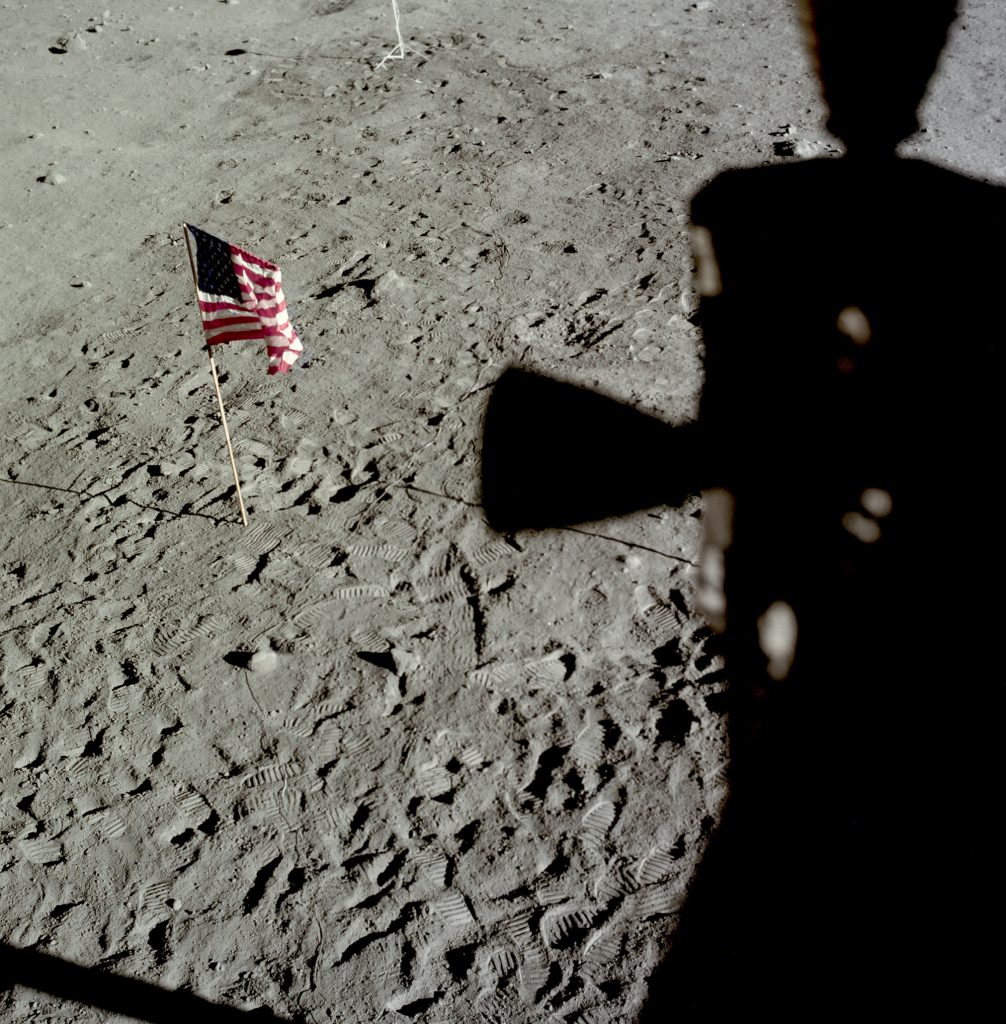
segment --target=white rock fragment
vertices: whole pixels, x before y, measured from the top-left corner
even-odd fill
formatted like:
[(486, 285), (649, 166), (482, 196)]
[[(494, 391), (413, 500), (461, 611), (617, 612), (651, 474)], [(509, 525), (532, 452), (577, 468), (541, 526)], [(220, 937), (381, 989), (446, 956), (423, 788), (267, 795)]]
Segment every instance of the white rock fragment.
[(59, 39), (57, 45), (68, 53), (81, 53), (87, 50), (87, 44), (83, 37), (78, 31), (70, 35), (64, 36)]
[(269, 648), (255, 652), (249, 662), (249, 667), (252, 672), (259, 673), (268, 673), (273, 671), (277, 667), (278, 659), (276, 652)]

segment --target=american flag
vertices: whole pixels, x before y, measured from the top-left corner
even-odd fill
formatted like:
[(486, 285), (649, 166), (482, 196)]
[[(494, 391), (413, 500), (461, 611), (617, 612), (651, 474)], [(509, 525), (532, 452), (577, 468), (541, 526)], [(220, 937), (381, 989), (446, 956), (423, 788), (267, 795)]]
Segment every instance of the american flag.
[(281, 270), (275, 265), (191, 225), (185, 225), (195, 246), (194, 261), (196, 270), (198, 302), (207, 344), (212, 345), (245, 340), (262, 340), (266, 342), (270, 374), (287, 372), (304, 349), (289, 319), (281, 283)]

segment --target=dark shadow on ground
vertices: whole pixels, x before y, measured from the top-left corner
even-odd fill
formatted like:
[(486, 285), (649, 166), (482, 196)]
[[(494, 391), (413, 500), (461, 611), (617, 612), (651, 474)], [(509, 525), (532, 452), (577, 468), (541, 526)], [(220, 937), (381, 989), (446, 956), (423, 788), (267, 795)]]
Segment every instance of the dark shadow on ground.
[(487, 407), (483, 438), (482, 505), (492, 526), (503, 533), (518, 529), (560, 527), (601, 519), (663, 504), (676, 504), (699, 489), (698, 475), (703, 462), (693, 426), (676, 426), (638, 411), (608, 396), (513, 367), (498, 379)]
[(0, 990), (19, 985), (61, 999), (154, 1024), (211, 1021), (218, 1024), (290, 1024), (264, 1008), (246, 1012), (208, 1001), (188, 992), (171, 990), (136, 979), (111, 974), (97, 968), (89, 968), (37, 951), (0, 944)]

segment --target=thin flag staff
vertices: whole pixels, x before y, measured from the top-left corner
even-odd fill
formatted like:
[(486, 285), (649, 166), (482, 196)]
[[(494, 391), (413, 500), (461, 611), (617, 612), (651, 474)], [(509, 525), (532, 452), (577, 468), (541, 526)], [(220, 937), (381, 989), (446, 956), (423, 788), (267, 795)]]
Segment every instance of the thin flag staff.
[(228, 450), (243, 525), (248, 525), (213, 352), (213, 346), (238, 341), (263, 340), (266, 344), (269, 374), (287, 373), (304, 349), (289, 319), (278, 266), (191, 225), (185, 225), (184, 230), (220, 415)]

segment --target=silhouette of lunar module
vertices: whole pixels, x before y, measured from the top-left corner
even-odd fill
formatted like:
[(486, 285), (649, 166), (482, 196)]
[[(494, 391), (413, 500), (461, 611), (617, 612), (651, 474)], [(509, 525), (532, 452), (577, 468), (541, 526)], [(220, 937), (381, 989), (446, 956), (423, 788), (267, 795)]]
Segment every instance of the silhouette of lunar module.
[(917, 128), (915, 115), (955, 10), (954, 2), (819, 0), (802, 5), (830, 113), (829, 128), (846, 143), (847, 156), (724, 172), (693, 198), (692, 210), (706, 373), (697, 422), (676, 428), (570, 385), (513, 369), (503, 374), (486, 411), (483, 455), (484, 506), (489, 523), (504, 531), (562, 525), (619, 514), (706, 490), (704, 569), (723, 570), (723, 625), (729, 686), (730, 795), (675, 932), (669, 957), (653, 977), (642, 1021), (725, 1019), (725, 1013), (803, 1020), (879, 1006), (900, 1013), (970, 1020), (991, 997), (996, 972), (984, 936), (988, 901), (1001, 890), (992, 856), (998, 716), (988, 712), (1001, 691), (1000, 602), (988, 589), (1004, 569), (999, 501), (990, 486), (1000, 453), (1003, 362), (998, 296), (1003, 259), (984, 255), (1002, 242), (1006, 213), (1003, 190), (919, 160), (897, 159), (894, 147)]

